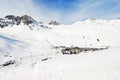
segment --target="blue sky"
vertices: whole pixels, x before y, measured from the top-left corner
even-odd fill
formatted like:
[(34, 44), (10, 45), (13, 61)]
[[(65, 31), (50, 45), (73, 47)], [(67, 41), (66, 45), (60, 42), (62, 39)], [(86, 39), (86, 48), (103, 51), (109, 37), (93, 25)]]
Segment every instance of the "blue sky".
[(110, 19), (120, 17), (120, 0), (0, 0), (0, 12), (1, 12), (0, 16), (8, 14), (13, 14), (20, 15), (27, 14), (32, 16), (38, 20), (41, 21), (45, 22), (49, 22), (51, 20), (56, 20), (60, 22), (60, 23), (64, 23), (67, 24), (72, 23), (78, 20), (84, 20), (88, 18), (108, 19)]
[[(62, 19), (65, 20), (68, 20), (64, 22), (66, 23), (70, 23), (73, 22), (77, 20), (83, 20), (89, 18), (94, 18), (109, 19), (115, 18), (120, 16), (120, 0), (34, 0), (35, 4), (39, 5), (41, 4), (49, 10), (52, 10), (58, 12), (61, 17), (58, 17), (60, 21), (61, 20), (63, 23)], [(73, 20), (70, 20), (71, 19)]]
[(56, 9), (62, 12), (70, 11), (75, 9), (78, 7), (75, 7), (75, 3), (76, 5), (79, 1), (81, 3), (85, 0), (34, 0), (34, 2), (38, 5), (40, 5), (42, 2), (43, 6), (44, 6), (50, 9), (52, 9), (56, 10)]

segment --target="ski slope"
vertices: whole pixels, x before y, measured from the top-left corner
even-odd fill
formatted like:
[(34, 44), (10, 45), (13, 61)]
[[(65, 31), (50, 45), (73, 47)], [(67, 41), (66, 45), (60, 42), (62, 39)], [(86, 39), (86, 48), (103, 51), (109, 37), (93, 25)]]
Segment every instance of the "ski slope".
[[(96, 20), (94, 21), (88, 20), (84, 21), (79, 21), (73, 24), (69, 25), (56, 25), (58, 26), (45, 24), (46, 25), (51, 28), (45, 28), (38, 26), (33, 27), (33, 30), (29, 29), (29, 27), (22, 24), (17, 26), (10, 27), (0, 28), (0, 65), (5, 63), (7, 61), (11, 60), (15, 60), (16, 62), (15, 64), (7, 66), (4, 67), (0, 66), (0, 79), (3, 80), (120, 80), (120, 49), (120, 20)], [(63, 55), (59, 50), (52, 48), (56, 46), (64, 46), (71, 47), (69, 46), (86, 47), (94, 47), (92, 48), (99, 47), (104, 47), (109, 46), (109, 49), (100, 51), (83, 53), (83, 52), (79, 54), (75, 55)]]

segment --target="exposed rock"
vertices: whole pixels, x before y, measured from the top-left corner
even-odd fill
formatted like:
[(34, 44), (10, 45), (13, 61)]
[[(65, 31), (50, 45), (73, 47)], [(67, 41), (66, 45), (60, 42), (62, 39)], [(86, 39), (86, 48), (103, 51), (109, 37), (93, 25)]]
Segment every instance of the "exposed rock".
[(16, 17), (13, 15), (8, 15), (4, 17), (11, 20), (12, 20)]
[(23, 23), (26, 25), (28, 25), (36, 22), (33, 18), (27, 15), (23, 15), (21, 18)]
[(32, 23), (36, 22), (33, 18), (27, 15), (24, 15), (20, 17), (21, 16), (8, 15), (4, 17), (7, 19), (12, 20), (13, 23), (14, 21), (16, 25), (18, 25), (22, 22), (26, 25), (28, 25)]
[(68, 48), (65, 48), (61, 50), (63, 54), (79, 54), (80, 51), (78, 47), (72, 48), (66, 47)]
[(101, 40), (97, 39), (98, 42)]
[(60, 51), (64, 54), (79, 54), (81, 52), (93, 51), (91, 52), (95, 51), (104, 50), (109, 48), (110, 47), (100, 48), (85, 48), (73, 47), (66, 47), (64, 48)]
[(3, 28), (6, 26), (12, 25), (10, 26), (12, 26), (16, 24), (19, 25), (21, 22), (21, 17), (17, 16), (17, 17), (13, 15), (6, 15), (8, 16), (4, 16), (6, 17), (0, 20), (0, 27)]
[(21, 22), (21, 18), (22, 17), (18, 16), (14, 18), (13, 17), (13, 21), (15, 21), (18, 26)]
[(53, 20), (49, 22), (49, 25), (59, 25), (61, 24), (56, 21)]
[[(37, 25), (37, 29), (39, 27), (51, 29), (51, 27), (47, 27), (49, 26), (43, 24), (43, 22), (38, 22), (34, 20), (31, 16), (26, 15), (20, 16), (9, 15), (5, 16), (5, 18), (0, 18), (0, 28), (5, 28), (3, 27), (11, 26), (11, 27), (15, 25), (20, 25), (22, 22), (24, 25), (28, 25), (28, 26), (32, 31), (35, 25), (36, 27)], [(54, 22), (55, 24), (59, 24), (56, 22)], [(53, 23), (53, 20), (52, 22)]]
[(45, 58), (40, 61), (45, 61), (49, 59), (52, 59), (52, 57), (47, 57), (49, 58)]
[(8, 61), (1, 65), (0, 66), (4, 66), (2, 67), (8, 66), (14, 64), (15, 64), (15, 60), (12, 60)]
[(0, 27), (3, 28), (6, 26), (8, 26), (8, 22), (0, 21)]

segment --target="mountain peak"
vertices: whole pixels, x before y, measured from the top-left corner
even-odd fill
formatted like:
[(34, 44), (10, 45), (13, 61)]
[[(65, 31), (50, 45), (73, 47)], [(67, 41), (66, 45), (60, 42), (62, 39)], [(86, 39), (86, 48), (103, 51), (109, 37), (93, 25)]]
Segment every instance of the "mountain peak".
[(60, 25), (60, 23), (56, 22), (58, 21), (52, 20), (47, 24), (52, 25)]

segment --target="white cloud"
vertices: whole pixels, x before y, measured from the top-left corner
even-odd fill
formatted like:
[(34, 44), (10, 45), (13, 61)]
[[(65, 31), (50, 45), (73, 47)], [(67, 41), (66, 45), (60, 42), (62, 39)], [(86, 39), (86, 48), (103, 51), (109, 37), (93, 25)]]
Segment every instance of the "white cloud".
[[(73, 12), (67, 16), (65, 21), (68, 21), (68, 19), (70, 23), (71, 21), (71, 23), (76, 21), (79, 20), (85, 19), (88, 18), (108, 18), (106, 19), (111, 18), (115, 17), (113, 18), (115, 18), (119, 16), (120, 16), (120, 11), (117, 11), (120, 6), (118, 5), (120, 5), (120, 1), (118, 0), (113, 0), (115, 1), (111, 0), (101, 0), (103, 1), (99, 0), (89, 0), (85, 1), (85, 2), (81, 4), (81, 3), (76, 4), (78, 5), (75, 4), (77, 7), (78, 8), (77, 11)], [(112, 8), (105, 10), (104, 9), (105, 6), (103, 6), (104, 4), (109, 5), (106, 3), (111, 2), (111, 3), (114, 2), (119, 3), (115, 6), (111, 6), (111, 7)], [(103, 7), (103, 9), (100, 8)], [(117, 13), (114, 12), (115, 10), (116, 12)]]
[(33, 0), (0, 0), (0, 17), (3, 17), (9, 14), (17, 15), (21, 16), (22, 15), (27, 14), (40, 21), (42, 21), (47, 22), (53, 18), (54, 19), (59, 20), (57, 19), (59, 16), (59, 14), (56, 9), (56, 11), (52, 10), (54, 11), (52, 11), (42, 6), (42, 4), (39, 5), (39, 6), (34, 3)]
[(37, 14), (38, 13), (36, 9), (35, 11), (35, 8), (31, 0), (0, 0), (0, 12), (1, 12), (0, 16), (6, 15), (9, 14), (21, 15), (22, 14), (34, 14), (32, 13), (36, 14), (35, 13)]
[[(104, 14), (106, 13), (102, 11), (101, 6), (108, 2), (112, 1), (114, 0), (87, 0), (85, 1), (81, 4), (82, 3), (77, 3), (76, 5), (76, 3), (72, 6), (74, 6), (78, 9), (74, 11), (72, 11), (67, 13), (67, 12), (65, 13), (58, 10), (52, 9), (49, 8), (44, 6), (45, 5), (41, 3), (41, 5), (39, 2), (39, 5), (35, 3), (34, 4), (34, 0), (0, 0), (0, 17), (2, 17), (9, 14), (18, 15), (22, 15), (27, 14), (40, 21), (47, 22), (48, 22), (53, 19), (63, 23), (70, 23), (74, 22), (78, 20), (82, 20), (82, 19), (94, 17), (101, 18), (106, 17), (104, 18), (108, 17), (109, 18), (115, 16), (116, 18), (116, 16), (120, 16), (119, 14), (120, 12), (120, 10), (118, 14), (118, 8), (115, 8), (118, 7), (120, 7), (119, 5), (115, 5), (117, 6), (115, 7), (110, 9), (111, 10), (107, 10), (114, 14)], [(115, 0), (113, 1), (118, 3), (120, 4), (120, 1), (119, 0)], [(62, 0), (59, 1), (62, 2)], [(115, 12), (116, 10), (116, 14)]]
[(1, 14), (0, 12), (0, 17), (2, 17), (9, 14), (18, 15), (20, 16), (25, 14), (29, 15), (38, 20), (46, 19), (45, 18), (45, 16), (43, 12), (45, 10), (41, 5), (39, 9), (38, 6), (33, 3), (33, 0), (0, 0), (0, 10)]

